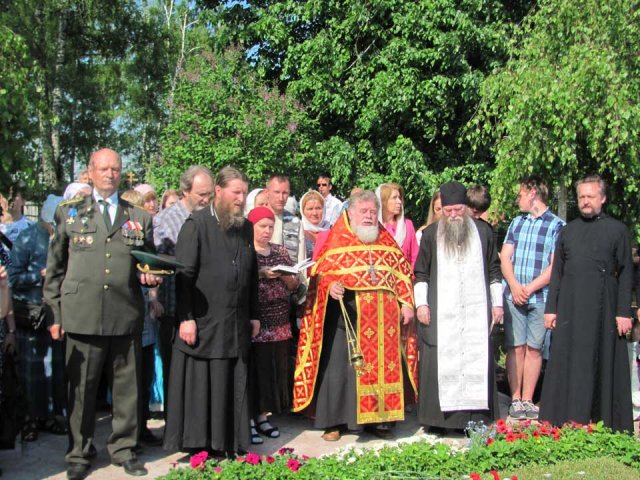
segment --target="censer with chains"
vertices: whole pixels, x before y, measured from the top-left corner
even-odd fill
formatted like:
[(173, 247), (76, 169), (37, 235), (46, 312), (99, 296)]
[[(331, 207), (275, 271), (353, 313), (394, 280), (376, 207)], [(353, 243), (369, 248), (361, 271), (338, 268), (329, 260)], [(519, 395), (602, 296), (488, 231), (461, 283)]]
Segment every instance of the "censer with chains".
[(348, 351), (350, 362), (355, 371), (357, 376), (365, 376), (364, 365), (364, 359), (357, 337), (354, 327), (347, 312), (342, 297), (339, 301), (345, 325)]

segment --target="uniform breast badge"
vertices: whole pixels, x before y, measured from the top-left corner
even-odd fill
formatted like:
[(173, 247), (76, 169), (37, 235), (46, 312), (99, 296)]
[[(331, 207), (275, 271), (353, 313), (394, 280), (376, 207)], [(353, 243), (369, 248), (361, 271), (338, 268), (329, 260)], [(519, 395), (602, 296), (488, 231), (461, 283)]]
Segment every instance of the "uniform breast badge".
[(144, 234), (143, 229), (140, 223), (135, 221), (129, 220), (123, 226), (121, 230), (123, 237), (125, 245), (132, 246), (140, 246), (144, 245)]
[(78, 213), (77, 209), (74, 207), (72, 207), (68, 212), (68, 216), (66, 220), (66, 222), (68, 225), (72, 225), (75, 221), (75, 219)]

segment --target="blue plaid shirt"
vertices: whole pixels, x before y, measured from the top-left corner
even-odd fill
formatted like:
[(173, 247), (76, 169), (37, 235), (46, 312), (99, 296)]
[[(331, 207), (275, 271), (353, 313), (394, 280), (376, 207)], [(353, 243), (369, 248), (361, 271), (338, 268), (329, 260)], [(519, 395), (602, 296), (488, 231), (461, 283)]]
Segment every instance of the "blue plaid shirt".
[[(178, 236), (183, 225), (190, 213), (180, 200), (170, 207), (159, 212), (153, 219), (154, 235), (154, 242), (158, 253), (174, 256)], [(159, 286), (158, 299), (165, 309), (165, 317), (174, 317), (176, 308), (175, 277), (173, 276), (164, 277), (163, 283)]]
[[(521, 285), (527, 285), (537, 277), (549, 266), (552, 254), (554, 253), (557, 237), (565, 222), (547, 209), (542, 215), (536, 218), (529, 214), (521, 215), (513, 219), (509, 227), (504, 243), (513, 245), (514, 253), (511, 259), (514, 269), (515, 278)], [(529, 296), (528, 303), (546, 303), (548, 285)], [(511, 293), (507, 284), (503, 281), (505, 288), (505, 296), (511, 301)]]

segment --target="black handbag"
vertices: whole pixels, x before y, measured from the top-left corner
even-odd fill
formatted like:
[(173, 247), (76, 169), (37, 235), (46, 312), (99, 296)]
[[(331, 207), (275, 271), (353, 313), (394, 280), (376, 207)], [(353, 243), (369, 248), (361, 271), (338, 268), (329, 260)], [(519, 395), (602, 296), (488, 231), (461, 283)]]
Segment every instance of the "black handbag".
[(37, 331), (47, 327), (47, 321), (48, 310), (45, 304), (36, 304), (13, 298), (13, 307), (15, 322), (17, 327), (31, 331)]

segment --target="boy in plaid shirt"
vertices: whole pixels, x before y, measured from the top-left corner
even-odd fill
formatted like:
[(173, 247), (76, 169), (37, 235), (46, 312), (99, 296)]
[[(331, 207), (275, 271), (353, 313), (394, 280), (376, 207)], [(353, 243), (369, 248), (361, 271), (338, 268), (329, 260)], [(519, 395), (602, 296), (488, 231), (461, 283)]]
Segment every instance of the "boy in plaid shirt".
[(533, 395), (542, 365), (542, 350), (545, 343), (544, 311), (555, 246), (558, 235), (565, 222), (555, 215), (551, 213), (547, 205), (548, 189), (545, 183), (537, 176), (529, 176), (521, 180), (517, 200), (518, 206), (523, 214), (516, 217), (510, 224), (500, 255), (502, 272), (506, 286), (504, 293), (505, 321), (505, 339), (507, 350), (506, 368), (512, 395), (512, 402), (508, 412), (511, 417), (522, 419), (526, 418), (535, 419), (538, 415), (538, 408), (532, 401)]

